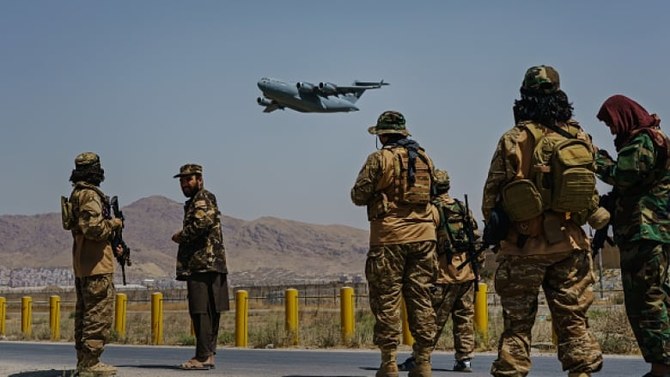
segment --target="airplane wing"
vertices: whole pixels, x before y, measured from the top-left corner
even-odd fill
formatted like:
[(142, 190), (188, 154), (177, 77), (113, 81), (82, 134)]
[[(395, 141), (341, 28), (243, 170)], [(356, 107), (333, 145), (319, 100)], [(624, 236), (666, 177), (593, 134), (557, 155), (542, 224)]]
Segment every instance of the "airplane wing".
[(352, 86), (339, 86), (332, 83), (326, 82), (322, 82), (318, 84), (318, 91), (323, 94), (328, 95), (351, 94), (357, 94), (359, 95), (366, 90), (371, 89), (376, 89), (390, 84), (382, 81), (376, 82), (355, 81)]

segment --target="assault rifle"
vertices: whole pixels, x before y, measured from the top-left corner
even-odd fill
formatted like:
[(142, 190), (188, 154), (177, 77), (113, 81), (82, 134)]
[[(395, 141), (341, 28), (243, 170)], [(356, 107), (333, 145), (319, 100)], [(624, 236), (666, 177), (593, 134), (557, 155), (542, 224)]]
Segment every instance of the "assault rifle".
[(611, 246), (615, 245), (614, 241), (608, 234), (609, 227), (611, 227), (616, 208), (616, 197), (613, 190), (608, 193), (600, 196), (599, 202), (599, 206), (605, 208), (610, 214), (610, 220), (607, 225), (600, 229), (595, 231), (594, 235), (591, 241), (591, 248), (594, 258), (603, 249), (606, 241)]
[[(130, 257), (130, 249), (127, 245), (123, 239), (122, 230), (124, 226), (114, 231), (112, 242), (112, 247), (116, 256), (117, 261), (121, 267), (122, 272), (123, 284), (126, 285), (125, 265), (131, 266), (132, 264)], [(121, 219), (125, 223), (125, 219), (121, 210), (119, 209), (118, 198), (117, 196), (113, 196), (110, 201), (111, 207), (115, 218)], [(123, 250), (120, 255), (116, 255), (116, 250), (119, 245)]]
[(480, 279), (479, 272), (479, 256), (486, 250), (488, 250), (488, 245), (482, 244), (478, 247), (475, 236), (473, 227), (474, 219), (471, 217), (470, 212), (468, 198), (467, 194), (464, 195), (465, 209), (463, 216), (463, 227), (467, 240), (467, 258), (456, 269), (460, 270), (469, 263), (470, 264), (475, 277), (474, 282), (474, 287), (475, 291), (478, 291), (478, 284)]
[[(500, 205), (497, 205), (491, 212), (485, 225), (482, 236), (482, 242), (476, 253), (468, 256), (464, 262), (457, 266), (458, 270), (462, 269), (467, 264), (477, 260), (482, 253), (488, 250), (495, 252), (501, 241), (505, 239), (511, 225), (509, 218)], [(468, 209), (468, 218), (469, 216), (469, 207)]]

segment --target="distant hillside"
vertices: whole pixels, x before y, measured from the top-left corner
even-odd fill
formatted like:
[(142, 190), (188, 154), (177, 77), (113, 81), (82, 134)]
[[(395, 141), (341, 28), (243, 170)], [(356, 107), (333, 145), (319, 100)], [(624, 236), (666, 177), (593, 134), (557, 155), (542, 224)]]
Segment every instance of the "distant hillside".
[[(297, 278), (323, 278), (346, 274), (362, 274), (368, 242), (368, 231), (341, 225), (317, 225), (270, 217), (263, 217), (249, 222), (223, 215), (223, 233), (231, 274), (247, 277), (250, 281), (265, 280), (283, 276), (293, 276)], [(161, 196), (153, 196), (136, 201), (122, 209), (126, 218), (124, 233), (127, 244), (131, 247), (133, 267), (127, 268), (128, 275), (136, 279), (168, 277), (173, 276), (177, 245), (170, 240), (171, 235), (180, 228), (183, 214), (182, 204)], [(25, 267), (69, 267), (71, 263), (71, 235), (62, 229), (59, 212), (32, 216), (0, 215), (0, 266), (11, 269)]]

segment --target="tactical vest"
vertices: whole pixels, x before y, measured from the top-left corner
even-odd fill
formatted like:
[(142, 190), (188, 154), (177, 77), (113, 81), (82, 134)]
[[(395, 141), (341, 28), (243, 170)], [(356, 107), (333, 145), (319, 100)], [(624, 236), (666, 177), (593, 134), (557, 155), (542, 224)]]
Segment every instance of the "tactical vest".
[(567, 134), (572, 137), (565, 136), (557, 132), (551, 132), (545, 133), (545, 128), (530, 122), (523, 122), (519, 126), (528, 131), (533, 138), (535, 144), (531, 161), (531, 170), (528, 179), (514, 181), (503, 188), (503, 203), (505, 210), (513, 221), (525, 221), (537, 216), (548, 209), (558, 212), (577, 212), (592, 209), (594, 196), (596, 188), (595, 163), (592, 146), (589, 142), (577, 138), (580, 128), (573, 124), (568, 124)]
[(417, 149), (418, 155), (415, 160), (415, 171), (414, 182), (410, 183), (408, 171), (409, 169), (409, 154), (407, 149), (403, 147), (393, 147), (388, 149), (393, 153), (393, 184), (387, 191), (387, 197), (392, 201), (398, 204), (419, 205), (424, 205), (430, 202), (431, 195), (432, 173), (433, 168), (430, 160), (423, 149)]
[(440, 215), (440, 223), (438, 231), (439, 239), (444, 239), (448, 242), (438, 246), (438, 251), (440, 254), (444, 253), (451, 255), (460, 251), (464, 251), (468, 249), (469, 245), (464, 223), (466, 217), (464, 204), (452, 197), (453, 202), (447, 202), (438, 198), (433, 200), (433, 204), (439, 209)]
[(77, 182), (69, 198), (61, 195), (61, 207), (62, 225), (65, 230), (73, 230), (77, 224), (78, 220), (77, 215), (79, 212), (79, 204), (75, 194), (82, 189), (90, 189), (96, 192), (100, 196), (103, 206), (103, 217), (106, 219), (111, 219), (111, 211), (109, 198), (98, 188), (95, 186)]

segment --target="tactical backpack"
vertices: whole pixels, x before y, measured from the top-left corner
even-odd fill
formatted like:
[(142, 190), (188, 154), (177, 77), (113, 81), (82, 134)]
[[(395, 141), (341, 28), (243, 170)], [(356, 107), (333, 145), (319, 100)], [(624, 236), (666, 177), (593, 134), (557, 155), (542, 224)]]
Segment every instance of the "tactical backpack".
[(442, 200), (434, 199), (432, 203), (439, 209), (440, 215), (440, 225), (438, 229), (438, 233), (446, 234), (448, 241), (447, 245), (438, 245), (439, 253), (446, 252), (449, 256), (459, 251), (464, 251), (469, 247), (468, 242), (468, 237), (465, 230), (465, 226), (464, 222), (466, 217), (464, 204), (452, 197), (453, 203), (448, 203)]
[(394, 167), (394, 183), (393, 202), (404, 204), (428, 204), (431, 198), (432, 168), (431, 162), (423, 150), (417, 150), (418, 155), (415, 160), (415, 179), (413, 184), (410, 184), (408, 171), (409, 167), (409, 153), (405, 147), (395, 147), (390, 150), (393, 154)]
[(558, 212), (578, 212), (593, 208), (593, 198), (596, 190), (595, 161), (592, 147), (589, 142), (577, 138), (580, 128), (574, 124), (568, 124), (568, 130), (550, 127), (553, 132), (545, 133), (543, 128), (531, 122), (524, 122), (519, 125), (528, 131), (532, 136), (535, 142), (531, 163), (531, 173), (529, 179), (513, 181), (503, 188), (503, 203), (505, 210), (513, 221), (525, 221), (539, 215), (546, 210), (552, 210)]

